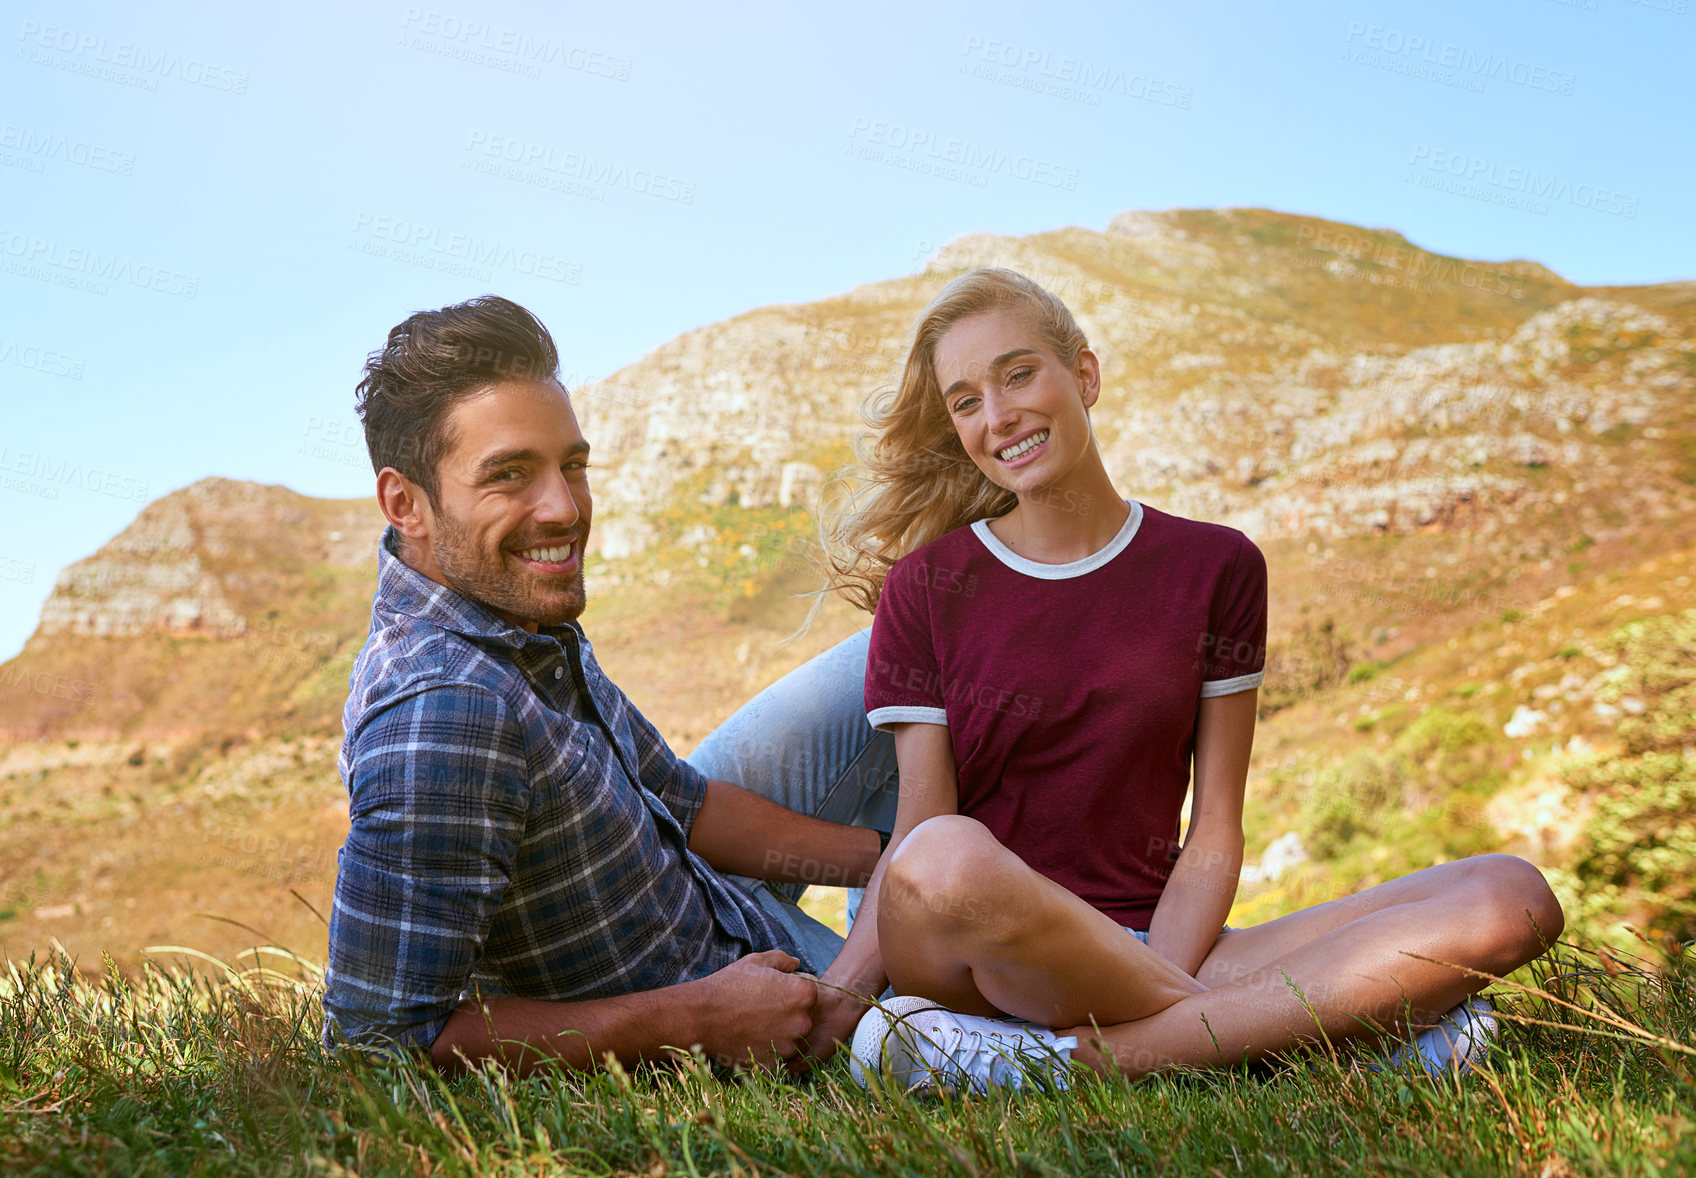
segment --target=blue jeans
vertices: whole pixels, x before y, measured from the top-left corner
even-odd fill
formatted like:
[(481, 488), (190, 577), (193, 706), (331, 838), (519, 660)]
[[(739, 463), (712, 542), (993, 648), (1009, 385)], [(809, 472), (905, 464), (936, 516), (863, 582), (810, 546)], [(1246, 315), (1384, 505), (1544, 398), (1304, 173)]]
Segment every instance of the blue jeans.
[[(870, 630), (865, 628), (765, 688), (709, 734), (685, 760), (707, 777), (739, 785), (795, 811), (838, 823), (891, 830), (895, 819), (897, 776), (893, 738), (867, 723), (864, 706), (864, 685)], [(839, 952), (844, 940), (833, 930), (805, 913), (797, 904), (806, 884), (775, 884), (740, 876), (726, 875), (788, 929), (809, 972), (822, 973)], [(864, 892), (852, 888), (848, 906), (850, 924)]]

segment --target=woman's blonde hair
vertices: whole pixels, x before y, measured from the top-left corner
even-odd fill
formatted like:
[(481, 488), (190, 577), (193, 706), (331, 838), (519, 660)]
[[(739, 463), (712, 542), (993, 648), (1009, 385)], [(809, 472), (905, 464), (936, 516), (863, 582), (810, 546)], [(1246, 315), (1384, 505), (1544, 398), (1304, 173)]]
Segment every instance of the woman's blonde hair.
[(1016, 494), (991, 482), (966, 454), (947, 412), (935, 372), (935, 351), (944, 334), (964, 317), (1008, 307), (1027, 311), (1063, 365), (1072, 366), (1088, 342), (1064, 302), (1029, 278), (1008, 269), (982, 268), (957, 276), (940, 291), (919, 316), (898, 386), (873, 393), (861, 408), (868, 432), (855, 441), (858, 465), (845, 470), (832, 482), (841, 497), (825, 515), (821, 528), (828, 591), (834, 591), (859, 608), (874, 612), (889, 568), (902, 556), (967, 523), (1004, 514), (1016, 506)]

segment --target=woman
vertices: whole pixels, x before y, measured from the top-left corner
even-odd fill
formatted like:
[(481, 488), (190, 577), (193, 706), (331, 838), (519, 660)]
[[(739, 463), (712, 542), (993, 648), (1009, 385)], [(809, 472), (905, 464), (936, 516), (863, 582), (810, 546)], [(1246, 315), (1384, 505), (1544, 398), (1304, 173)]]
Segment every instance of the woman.
[[(976, 270), (952, 281), (921, 314), (899, 386), (875, 405), (863, 489), (834, 523), (833, 588), (875, 614), (865, 686), (870, 723), (893, 733), (901, 783), (896, 825), (846, 945), (823, 979), (866, 995), (881, 992), (886, 977), (900, 998), (864, 1015), (855, 1034), (856, 1067), (885, 1063), (912, 1084), (941, 1069), (950, 1083), (1018, 1083), (1036, 1058), (1138, 1075), (1167, 1066), (1237, 1063), (1323, 1036), (1334, 1039), (1451, 1018), (1415, 1040), (1431, 1067), (1465, 1055), (1487, 1020), (1469, 1000), (1485, 983), (1452, 965), (1501, 976), (1534, 958), (1564, 927), (1559, 906), (1539, 872), (1523, 860), (1494, 854), (1442, 865), (1248, 929), (1225, 929), (1243, 858), (1243, 797), (1264, 662), (1265, 561), (1239, 531), (1180, 518), (1120, 496), (1103, 466), (1088, 416), (1100, 393), (1100, 365), (1065, 305), (1033, 282), (1008, 270)], [(1189, 836), (1178, 849), (1179, 816), (1194, 762)]]

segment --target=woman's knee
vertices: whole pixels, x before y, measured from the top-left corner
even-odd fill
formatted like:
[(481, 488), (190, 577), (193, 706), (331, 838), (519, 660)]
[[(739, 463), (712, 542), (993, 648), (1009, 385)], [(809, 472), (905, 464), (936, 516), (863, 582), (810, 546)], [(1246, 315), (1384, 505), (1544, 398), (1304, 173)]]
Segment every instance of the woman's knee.
[(996, 879), (1010, 854), (981, 822), (961, 815), (940, 815), (918, 824), (899, 844), (885, 869), (879, 904), (879, 920), (925, 920), (943, 924), (986, 925)]
[(1563, 910), (1540, 869), (1522, 858), (1505, 854), (1493, 854), (1471, 858), (1468, 884), (1475, 902), (1472, 906), (1481, 919), (1478, 929), (1495, 947), (1501, 972), (1515, 968), (1538, 955), (1563, 934), (1565, 923)]
[(999, 858), (1009, 854), (981, 822), (959, 814), (937, 815), (920, 823), (901, 840), (886, 867), (886, 879), (893, 878), (913, 887), (957, 887), (977, 876)]

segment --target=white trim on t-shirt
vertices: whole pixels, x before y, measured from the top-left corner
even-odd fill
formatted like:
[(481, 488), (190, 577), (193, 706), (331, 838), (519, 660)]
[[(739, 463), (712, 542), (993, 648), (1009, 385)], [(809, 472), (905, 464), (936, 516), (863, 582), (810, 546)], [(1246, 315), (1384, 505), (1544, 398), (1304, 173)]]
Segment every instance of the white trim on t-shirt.
[(875, 730), (885, 724), (916, 722), (947, 726), (947, 717), (945, 709), (922, 706), (909, 706), (893, 705), (879, 708), (867, 713), (868, 722)]
[(1203, 682), (1200, 689), (1200, 697), (1205, 698), (1221, 696), (1260, 687), (1263, 683), (1265, 672), (1263, 670), (1228, 679)]
[(1012, 570), (1040, 579), (1051, 580), (1071, 579), (1088, 573), (1106, 564), (1126, 548), (1138, 531), (1144, 514), (1139, 502), (1132, 500), (1124, 500), (1130, 509), (1127, 519), (1118, 532), (1103, 548), (1078, 561), (1059, 564), (1049, 564), (1033, 561), (1012, 551), (988, 527), (989, 520), (978, 520), (971, 525), (972, 530), (992, 555)]

